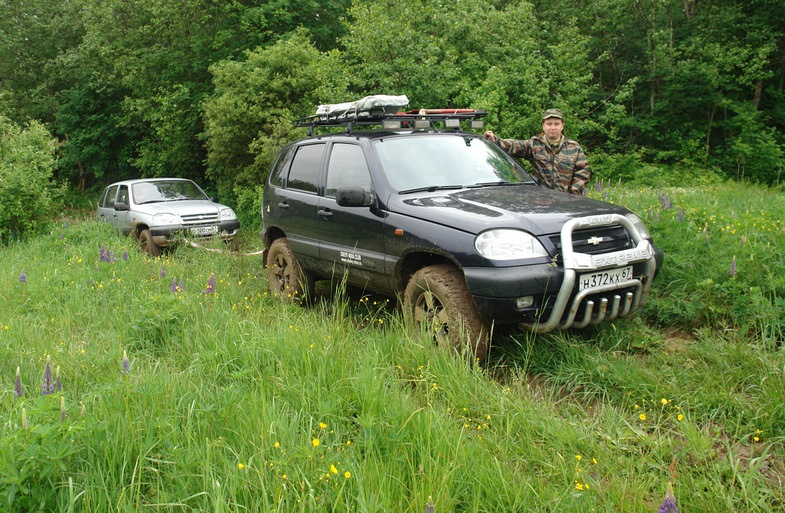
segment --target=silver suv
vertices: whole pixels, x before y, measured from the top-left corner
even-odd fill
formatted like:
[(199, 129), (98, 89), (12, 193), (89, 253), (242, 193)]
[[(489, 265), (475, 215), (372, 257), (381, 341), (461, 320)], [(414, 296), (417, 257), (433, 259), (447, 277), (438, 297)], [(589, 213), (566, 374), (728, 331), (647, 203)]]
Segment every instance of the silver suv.
[(120, 181), (107, 186), (99, 201), (96, 215), (99, 220), (106, 221), (126, 235), (130, 235), (139, 240), (143, 250), (154, 256), (160, 255), (162, 247), (169, 246), (171, 234), (179, 233), (187, 237), (198, 237), (219, 236), (227, 242), (233, 242), (239, 228), (239, 222), (234, 211), (228, 206), (218, 203), (215, 198), (209, 198), (201, 188), (191, 180), (172, 178), (158, 178)]

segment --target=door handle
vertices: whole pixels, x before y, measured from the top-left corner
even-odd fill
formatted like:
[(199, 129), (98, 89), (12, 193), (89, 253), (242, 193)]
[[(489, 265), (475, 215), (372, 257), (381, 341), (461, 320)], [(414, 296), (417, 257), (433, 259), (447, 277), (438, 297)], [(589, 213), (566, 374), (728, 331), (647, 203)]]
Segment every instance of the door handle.
[(333, 215), (331, 211), (323, 209), (319, 209), (317, 214), (326, 218), (332, 217), (332, 215)]

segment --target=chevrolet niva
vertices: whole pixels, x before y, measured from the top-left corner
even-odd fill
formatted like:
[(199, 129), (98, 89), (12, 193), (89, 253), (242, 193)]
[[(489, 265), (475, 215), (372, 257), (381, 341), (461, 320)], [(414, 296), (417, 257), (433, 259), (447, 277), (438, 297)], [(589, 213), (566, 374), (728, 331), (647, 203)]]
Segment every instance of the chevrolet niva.
[(228, 242), (233, 242), (239, 228), (239, 222), (235, 213), (231, 208), (212, 199), (194, 182), (186, 179), (168, 178), (122, 180), (106, 187), (99, 201), (96, 213), (98, 219), (109, 223), (124, 234), (138, 239), (143, 250), (153, 256), (160, 256), (162, 248), (170, 245), (172, 236), (176, 234), (198, 238), (217, 236)]
[[(484, 111), (438, 113), (371, 113), (367, 117), (343, 114), (314, 115), (302, 122), (311, 128), (308, 138), (284, 146), (270, 171), (262, 199), (264, 258), (271, 293), (285, 300), (313, 295), (315, 279), (342, 279), (365, 290), (400, 298), (408, 325), (427, 331), (437, 345), (456, 348), (480, 360), (485, 358), (492, 326), (512, 324), (536, 332), (583, 327), (628, 316), (644, 303), (663, 256), (639, 217), (626, 208), (590, 198), (558, 192), (539, 184), (515, 159), (481, 136), (461, 129), (461, 123), (477, 129)], [(314, 136), (315, 127), (342, 126), (343, 131)], [(369, 131), (364, 125), (382, 125)]]

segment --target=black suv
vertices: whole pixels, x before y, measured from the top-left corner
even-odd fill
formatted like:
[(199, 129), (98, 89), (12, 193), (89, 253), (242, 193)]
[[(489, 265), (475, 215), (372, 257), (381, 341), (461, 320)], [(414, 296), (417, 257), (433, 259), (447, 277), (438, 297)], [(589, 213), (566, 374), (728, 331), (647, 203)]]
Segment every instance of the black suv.
[[(640, 218), (624, 207), (548, 189), (532, 178), (516, 160), (479, 135), (461, 130), (461, 124), (478, 128), (482, 111), (447, 114), (399, 114), (345, 121), (314, 117), (304, 121), (311, 124), (310, 136), (283, 147), (268, 177), (263, 199), (264, 260), (272, 293), (284, 299), (311, 296), (316, 279), (345, 279), (349, 284), (402, 299), (406, 321), (430, 332), (437, 344), (452, 346), (484, 359), (492, 325), (515, 324), (540, 333), (563, 328), (580, 328), (630, 314), (643, 304), (663, 257)], [(313, 130), (323, 125), (344, 127), (342, 132), (313, 136)], [(367, 130), (369, 124), (383, 125), (381, 129)]]

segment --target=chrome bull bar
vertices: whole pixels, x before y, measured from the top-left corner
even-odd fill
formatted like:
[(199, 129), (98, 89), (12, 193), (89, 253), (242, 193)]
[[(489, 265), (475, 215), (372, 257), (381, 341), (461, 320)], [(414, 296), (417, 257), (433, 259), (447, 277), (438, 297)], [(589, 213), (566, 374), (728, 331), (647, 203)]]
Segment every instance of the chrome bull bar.
[[(620, 214), (608, 214), (571, 219), (561, 229), (561, 239), (564, 270), (564, 278), (550, 315), (546, 321), (524, 325), (530, 330), (543, 333), (557, 329), (582, 328), (590, 324), (596, 324), (628, 315), (644, 303), (648, 295), (656, 270), (655, 254), (650, 242), (642, 237), (629, 219)], [(609, 253), (594, 255), (574, 252), (572, 234), (577, 229), (603, 227), (602, 226), (620, 225), (626, 228), (635, 246), (629, 249)], [(615, 268), (645, 262), (644, 271), (640, 277), (618, 283), (588, 287), (580, 291), (570, 301), (578, 274), (605, 269)], [(620, 293), (601, 298), (598, 305), (588, 296), (610, 292), (618, 289)], [(581, 318), (576, 320), (580, 305), (585, 302), (585, 310)]]

